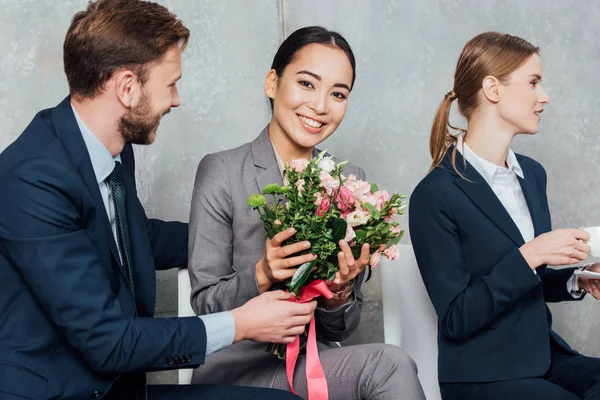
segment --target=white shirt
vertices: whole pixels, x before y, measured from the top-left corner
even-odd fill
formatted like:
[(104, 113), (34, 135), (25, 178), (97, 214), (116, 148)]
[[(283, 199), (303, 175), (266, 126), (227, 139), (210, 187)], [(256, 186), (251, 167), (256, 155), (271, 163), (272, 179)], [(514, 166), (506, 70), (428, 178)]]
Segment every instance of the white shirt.
[[(530, 212), (520, 184), (518, 178), (525, 179), (523, 171), (519, 164), (514, 152), (509, 147), (506, 160), (507, 168), (498, 166), (482, 158), (472, 151), (466, 143), (464, 143), (462, 134), (460, 135), (457, 144), (457, 149), (462, 155), (466, 161), (470, 163), (489, 185), (512, 219), (519, 230), (523, 238), (526, 243), (534, 239), (535, 235), (534, 228)], [(567, 284), (567, 291), (577, 298), (581, 296), (581, 294), (572, 293), (579, 289), (575, 275), (572, 275)], [(536, 270), (532, 271), (537, 274)]]

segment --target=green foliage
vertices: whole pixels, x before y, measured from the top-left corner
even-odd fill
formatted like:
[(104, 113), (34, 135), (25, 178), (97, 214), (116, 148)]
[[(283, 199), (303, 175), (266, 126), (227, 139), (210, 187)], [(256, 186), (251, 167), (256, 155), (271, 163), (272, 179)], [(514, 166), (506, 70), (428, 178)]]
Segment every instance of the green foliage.
[[(340, 251), (339, 242), (352, 232), (355, 237), (349, 242), (352, 253), (357, 260), (360, 256), (361, 246), (365, 243), (370, 244), (370, 254), (374, 253), (383, 245), (391, 246), (398, 243), (403, 233), (397, 228), (398, 223), (390, 219), (393, 214), (402, 214), (404, 207), (403, 200), (405, 196), (394, 194), (381, 206), (375, 207), (373, 200), (363, 201), (354, 193), (354, 203), (352, 211), (367, 212), (370, 217), (361, 219), (362, 224), (349, 229), (348, 222), (344, 219), (348, 212), (343, 213), (335, 207), (341, 186), (349, 179), (341, 174), (346, 162), (336, 164), (326, 157), (325, 150), (310, 161), (304, 170), (297, 170), (286, 164), (285, 168), (289, 184), (284, 186), (274, 183), (265, 186), (261, 194), (253, 194), (248, 200), (248, 205), (258, 211), (269, 238), (290, 227), (295, 227), (296, 233), (289, 241), (290, 243), (308, 240), (311, 244), (311, 248), (299, 254), (311, 253), (317, 255), (317, 259), (299, 267), (293, 277), (284, 282), (290, 291), (298, 295), (300, 288), (306, 283), (317, 279), (332, 280), (339, 269), (337, 255)], [(368, 187), (371, 198), (381, 194), (376, 184), (369, 182)], [(322, 201), (329, 201), (329, 208), (319, 208)], [(268, 205), (264, 195), (269, 195), (272, 200)], [(321, 166), (330, 172), (325, 174)]]

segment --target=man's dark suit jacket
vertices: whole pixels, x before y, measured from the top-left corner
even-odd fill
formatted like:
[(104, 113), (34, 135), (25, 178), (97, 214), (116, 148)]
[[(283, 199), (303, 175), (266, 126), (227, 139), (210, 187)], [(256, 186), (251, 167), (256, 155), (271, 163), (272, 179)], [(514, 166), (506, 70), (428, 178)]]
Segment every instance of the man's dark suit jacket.
[[(463, 177), (454, 172), (449, 153), (440, 166), (429, 173), (415, 189), (410, 199), (409, 218), (411, 238), (417, 261), (427, 290), (438, 316), (438, 369), (440, 382), (485, 382), (544, 376), (550, 365), (550, 343), (551, 339), (570, 352), (575, 352), (551, 328), (551, 314), (545, 303), (575, 300), (567, 290), (567, 282), (573, 272), (573, 268), (557, 269), (548, 268), (544, 265), (536, 269), (536, 276), (518, 249), (524, 242), (517, 226), (484, 178), (457, 151), (456, 164)], [(516, 155), (525, 179), (519, 179), (531, 216), (536, 236), (551, 230), (551, 221), (546, 192), (546, 173), (539, 163), (525, 156)]]
[(0, 154), (0, 398), (19, 399), (82, 399), (104, 396), (121, 374), (196, 366), (204, 362), (206, 343), (205, 327), (199, 318), (154, 319), (155, 293), (155, 270), (185, 266), (187, 257), (187, 224), (148, 219), (137, 197), (134, 176), (134, 159), (131, 145), (126, 145), (121, 155), (127, 187), (127, 209), (136, 297), (135, 302), (121, 267), (118, 252), (86, 147), (68, 98), (55, 108), (41, 111), (19, 137)]

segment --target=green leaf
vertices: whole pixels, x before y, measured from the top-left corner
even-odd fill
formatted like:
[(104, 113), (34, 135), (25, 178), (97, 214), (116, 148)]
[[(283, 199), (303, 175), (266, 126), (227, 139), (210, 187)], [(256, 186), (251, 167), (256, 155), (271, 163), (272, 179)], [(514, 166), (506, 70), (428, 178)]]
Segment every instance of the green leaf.
[(369, 203), (362, 203), (362, 206), (369, 210), (371, 212), (373, 219), (377, 219), (376, 220), (380, 218), (380, 213), (374, 206)]
[(327, 275), (326, 280), (331, 281), (335, 278), (336, 272), (337, 271), (330, 271), (332, 270), (328, 271)]
[(265, 214), (269, 221), (273, 221), (278, 218), (277, 217), (275, 213), (269, 208), (271, 207), (265, 207), (264, 210)]
[(371, 186), (371, 191), (370, 189), (371, 194), (373, 194), (378, 191), (378, 187), (377, 186), (375, 183), (372, 183)]
[(347, 223), (344, 219), (340, 218), (338, 218), (333, 221), (332, 228), (332, 232), (333, 240), (332, 240), (337, 246), (337, 243), (341, 240), (345, 238), (347, 229)]
[(399, 243), (403, 236), (404, 232), (405, 231), (401, 231), (399, 235), (399, 236), (396, 237), (389, 240), (387, 244), (387, 248), (388, 248)]
[(297, 269), (291, 280), (290, 287), (290, 291), (297, 295), (299, 294), (299, 290), (308, 278), (316, 261), (311, 261), (303, 264)]
[(359, 230), (355, 230), (356, 238), (355, 236), (355, 241), (362, 243), (362, 242), (365, 238), (367, 234), (367, 232), (366, 231), (362, 229), (357, 229)]

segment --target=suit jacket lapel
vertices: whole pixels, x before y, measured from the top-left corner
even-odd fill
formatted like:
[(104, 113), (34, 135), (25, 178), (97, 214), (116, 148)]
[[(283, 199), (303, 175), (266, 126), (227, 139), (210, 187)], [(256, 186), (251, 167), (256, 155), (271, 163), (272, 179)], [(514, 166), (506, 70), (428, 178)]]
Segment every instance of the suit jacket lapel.
[(154, 316), (156, 293), (156, 284), (153, 252), (148, 237), (148, 228), (146, 225), (147, 220), (144, 211), (139, 202), (137, 195), (134, 171), (134, 155), (131, 145), (126, 145), (121, 154), (121, 159), (124, 170), (124, 179), (126, 190), (126, 199), (127, 221), (129, 229), (131, 258), (132, 260), (132, 271), (135, 288), (136, 304), (139, 315), (148, 316)]
[(251, 144), (251, 148), (254, 165), (259, 168), (256, 179), (257, 188), (261, 193), (265, 185), (273, 183), (283, 184), (283, 182), (279, 169), (272, 144), (268, 134), (268, 125)]
[(454, 182), (489, 219), (518, 246), (524, 245), (524, 241), (518, 228), (496, 195), (488, 184), (470, 163), (466, 162), (459, 152), (456, 153), (456, 166), (466, 179), (459, 176), (455, 173), (450, 161), (451, 148), (443, 162), (444, 167), (452, 171), (455, 175)]
[[(542, 212), (539, 207), (539, 201), (540, 197), (533, 175), (524, 170), (523, 171), (524, 179), (518, 178), (531, 216), (534, 229), (534, 233), (536, 237), (540, 234), (544, 233), (542, 223)], [(521, 162), (520, 164), (522, 169), (524, 168)]]
[(83, 181), (94, 201), (101, 214), (102, 223), (109, 242), (110, 250), (114, 258), (121, 267), (121, 262), (103, 201), (101, 196), (96, 178), (87, 149), (70, 104), (70, 97), (67, 97), (52, 111), (52, 121), (57, 134), (60, 138), (81, 176)]
[[(251, 143), (251, 148), (254, 165), (259, 168), (256, 178), (257, 189), (261, 192), (266, 184), (277, 183), (283, 186), (283, 181), (277, 162), (273, 146), (268, 133), (268, 124), (261, 132), (257, 138)], [(312, 157), (316, 157), (321, 150), (314, 148)], [(277, 196), (276, 199), (283, 200), (283, 196)], [(330, 154), (326, 152), (326, 156), (330, 156)]]

